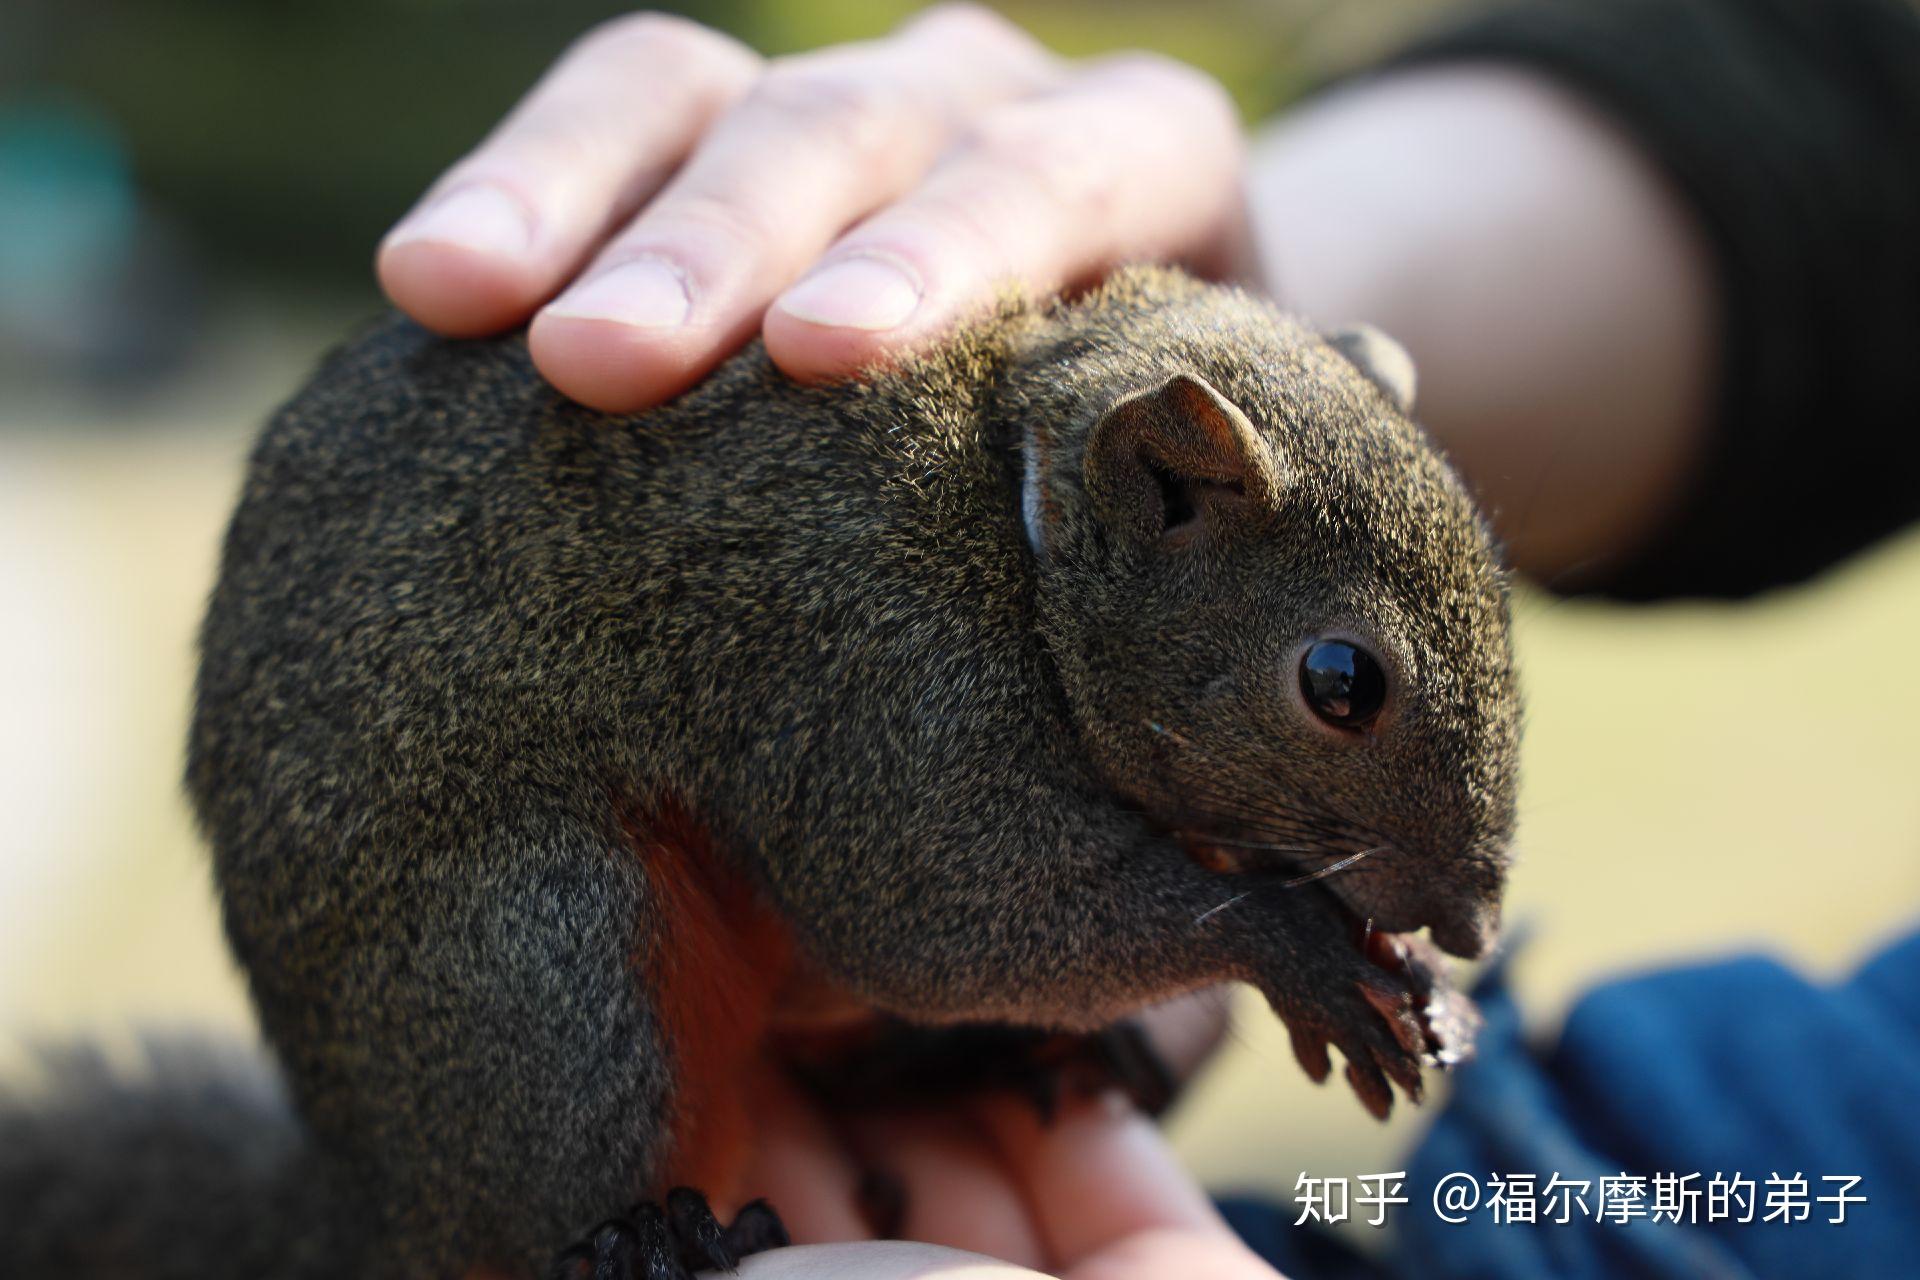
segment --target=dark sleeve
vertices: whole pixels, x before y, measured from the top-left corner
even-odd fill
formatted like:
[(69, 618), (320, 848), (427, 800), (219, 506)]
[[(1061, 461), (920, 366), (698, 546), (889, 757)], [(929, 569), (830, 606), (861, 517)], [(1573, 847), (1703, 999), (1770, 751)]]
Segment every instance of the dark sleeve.
[[(1920, 932), (1897, 940), (1844, 983), (1816, 983), (1765, 957), (1753, 956), (1652, 972), (1599, 987), (1576, 1002), (1554, 1045), (1534, 1044), (1498, 964), (1474, 993), (1486, 1018), (1474, 1059), (1455, 1074), (1443, 1109), (1401, 1168), (1403, 1202), (1388, 1212), (1383, 1249), (1369, 1260), (1344, 1246), (1362, 1232), (1333, 1237), (1288, 1207), (1245, 1197), (1221, 1203), (1226, 1218), (1247, 1245), (1293, 1280), (1607, 1280), (1621, 1276), (1674, 1280), (1912, 1275), (1920, 1247), (1920, 1217), (1911, 1210), (1920, 1177), (1920, 1114), (1911, 1103), (1920, 1082)], [(1471, 1184), (1472, 1199), (1452, 1200), (1441, 1189)]]
[(1596, 103), (1644, 146), (1694, 211), (1716, 258), (1723, 348), (1714, 433), (1681, 508), (1643, 552), (1598, 587), (1627, 599), (1683, 595), (1740, 596), (1806, 577), (1920, 517), (1920, 423), (1912, 376), (1920, 364), (1920, 11), (1897, 0), (1543, 0), (1485, 15), (1429, 37), (1391, 65), (1471, 60), (1515, 61), (1546, 71)]
[[(1911, 1103), (1920, 1079), (1920, 933), (1897, 940), (1849, 980), (1833, 985), (1810, 981), (1774, 960), (1755, 956), (1658, 971), (1602, 986), (1577, 1001), (1551, 1049), (1531, 1045), (1500, 974), (1480, 996), (1487, 1019), (1475, 1061), (1460, 1071), (1444, 1110), (1407, 1164), (1408, 1209), (1394, 1219), (1397, 1272), (1424, 1280), (1491, 1280), (1730, 1277), (1778, 1278), (1911, 1275), (1920, 1252), (1920, 1216), (1912, 1212), (1920, 1174), (1920, 1114)], [(1513, 1180), (1530, 1174), (1537, 1219), (1506, 1218), (1484, 1199), (1461, 1223), (1443, 1221), (1434, 1210), (1434, 1188), (1456, 1173)], [(1607, 1213), (1608, 1181), (1626, 1191), (1639, 1178), (1644, 1214)], [(1563, 1188), (1551, 1214), (1548, 1188), (1556, 1177)]]

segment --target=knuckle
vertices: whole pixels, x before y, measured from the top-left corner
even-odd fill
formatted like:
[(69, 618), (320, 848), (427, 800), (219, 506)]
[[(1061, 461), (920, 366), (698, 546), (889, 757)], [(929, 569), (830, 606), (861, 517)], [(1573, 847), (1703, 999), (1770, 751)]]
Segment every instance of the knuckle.
[(1100, 239), (1115, 208), (1122, 202), (1121, 184), (1130, 165), (1126, 155), (1114, 151), (1114, 139), (1100, 130), (1078, 127), (1042, 103), (1021, 103), (993, 112), (981, 120), (968, 146), (988, 176), (979, 185), (997, 190), (1002, 216), (1014, 218), (1057, 244), (1077, 237), (1087, 242)]
[(704, 194), (688, 193), (675, 199), (671, 207), (671, 222), (717, 237), (743, 258), (751, 258), (763, 253), (780, 239), (777, 221), (772, 212), (743, 199)]
[(1157, 100), (1177, 102), (1185, 109), (1237, 128), (1237, 111), (1229, 93), (1218, 80), (1190, 64), (1162, 54), (1145, 51), (1127, 51), (1107, 56), (1096, 64), (1090, 73), (1116, 82), (1129, 89), (1149, 93)]
[(606, 20), (589, 29), (574, 45), (581, 57), (606, 58), (622, 63), (633, 62), (658, 63), (685, 73), (735, 75), (757, 65), (758, 57), (734, 38), (681, 16), (655, 12), (638, 12)]
[(985, 5), (969, 0), (949, 0), (925, 10), (912, 24), (922, 32), (937, 31), (944, 36), (1025, 51), (1037, 48), (1037, 44), (1022, 27)]
[(967, 83), (975, 90), (997, 97), (1009, 90), (1028, 94), (1064, 78), (1064, 68), (1052, 52), (1018, 25), (984, 6), (965, 3), (946, 5), (928, 11), (900, 30), (901, 41), (937, 55), (943, 66), (963, 72)]
[(1112, 167), (1100, 146), (1101, 139), (1089, 130), (1062, 128), (1052, 114), (1023, 103), (988, 113), (975, 124), (965, 145), (991, 166), (1056, 203), (1070, 204), (1099, 184), (1101, 173)]
[(631, 139), (615, 123), (601, 118), (546, 113), (515, 123), (511, 148), (485, 155), (485, 167), (491, 171), (519, 170), (543, 182), (558, 174), (607, 171), (623, 164), (627, 158)]
[(881, 152), (902, 122), (923, 116), (923, 105), (905, 86), (881, 76), (826, 69), (800, 59), (771, 67), (750, 91), (745, 108), (766, 116), (783, 127), (862, 157)]
[[(989, 193), (981, 193), (982, 198), (964, 199), (948, 195), (921, 194), (910, 207), (887, 216), (886, 232), (908, 231), (913, 242), (921, 247), (921, 256), (928, 256), (927, 246), (932, 246), (931, 257), (961, 264), (980, 278), (997, 280), (1010, 274), (1013, 266), (1006, 252), (1004, 237), (996, 233), (996, 202)], [(881, 232), (874, 237), (884, 246), (887, 236)]]

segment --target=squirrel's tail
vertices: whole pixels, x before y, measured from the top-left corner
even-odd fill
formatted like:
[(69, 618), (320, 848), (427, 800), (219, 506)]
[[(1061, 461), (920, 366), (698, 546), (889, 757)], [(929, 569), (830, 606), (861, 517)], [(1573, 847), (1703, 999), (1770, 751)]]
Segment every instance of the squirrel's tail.
[(40, 1053), (40, 1081), (0, 1093), (0, 1273), (21, 1280), (202, 1280), (341, 1277), (363, 1274), (358, 1215), (330, 1191), (304, 1127), (289, 1105), (277, 1074), (264, 1057), (236, 1047), (175, 1040), (148, 1042), (138, 1068), (119, 1069), (97, 1048), (67, 1048)]

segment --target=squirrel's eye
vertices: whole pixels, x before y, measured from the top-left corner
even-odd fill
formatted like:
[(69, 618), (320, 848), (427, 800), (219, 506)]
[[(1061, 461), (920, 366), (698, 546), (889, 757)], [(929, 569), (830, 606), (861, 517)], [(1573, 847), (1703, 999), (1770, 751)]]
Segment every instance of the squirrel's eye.
[(1312, 645), (1302, 658), (1299, 678), (1302, 693), (1309, 708), (1326, 723), (1343, 728), (1356, 728), (1366, 724), (1379, 714), (1386, 697), (1386, 677), (1378, 661), (1363, 649), (1344, 640), (1322, 640)]

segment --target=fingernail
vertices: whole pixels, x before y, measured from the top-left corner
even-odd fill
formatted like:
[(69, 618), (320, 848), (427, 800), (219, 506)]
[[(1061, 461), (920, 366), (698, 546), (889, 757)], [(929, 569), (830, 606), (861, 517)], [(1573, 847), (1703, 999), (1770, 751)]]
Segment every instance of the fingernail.
[(524, 206), (501, 190), (484, 184), (458, 188), (407, 217), (387, 235), (386, 248), (425, 241), (453, 245), (490, 256), (513, 256), (525, 253), (531, 245), (532, 228)]
[(583, 281), (547, 307), (544, 313), (558, 317), (609, 321), (643, 328), (672, 328), (686, 323), (691, 311), (691, 301), (683, 276), (666, 262), (642, 258), (623, 263)]
[(788, 314), (817, 325), (877, 331), (895, 328), (906, 321), (917, 309), (923, 296), (919, 280), (900, 262), (874, 255), (859, 255), (825, 265), (796, 284), (780, 297), (776, 305)]

